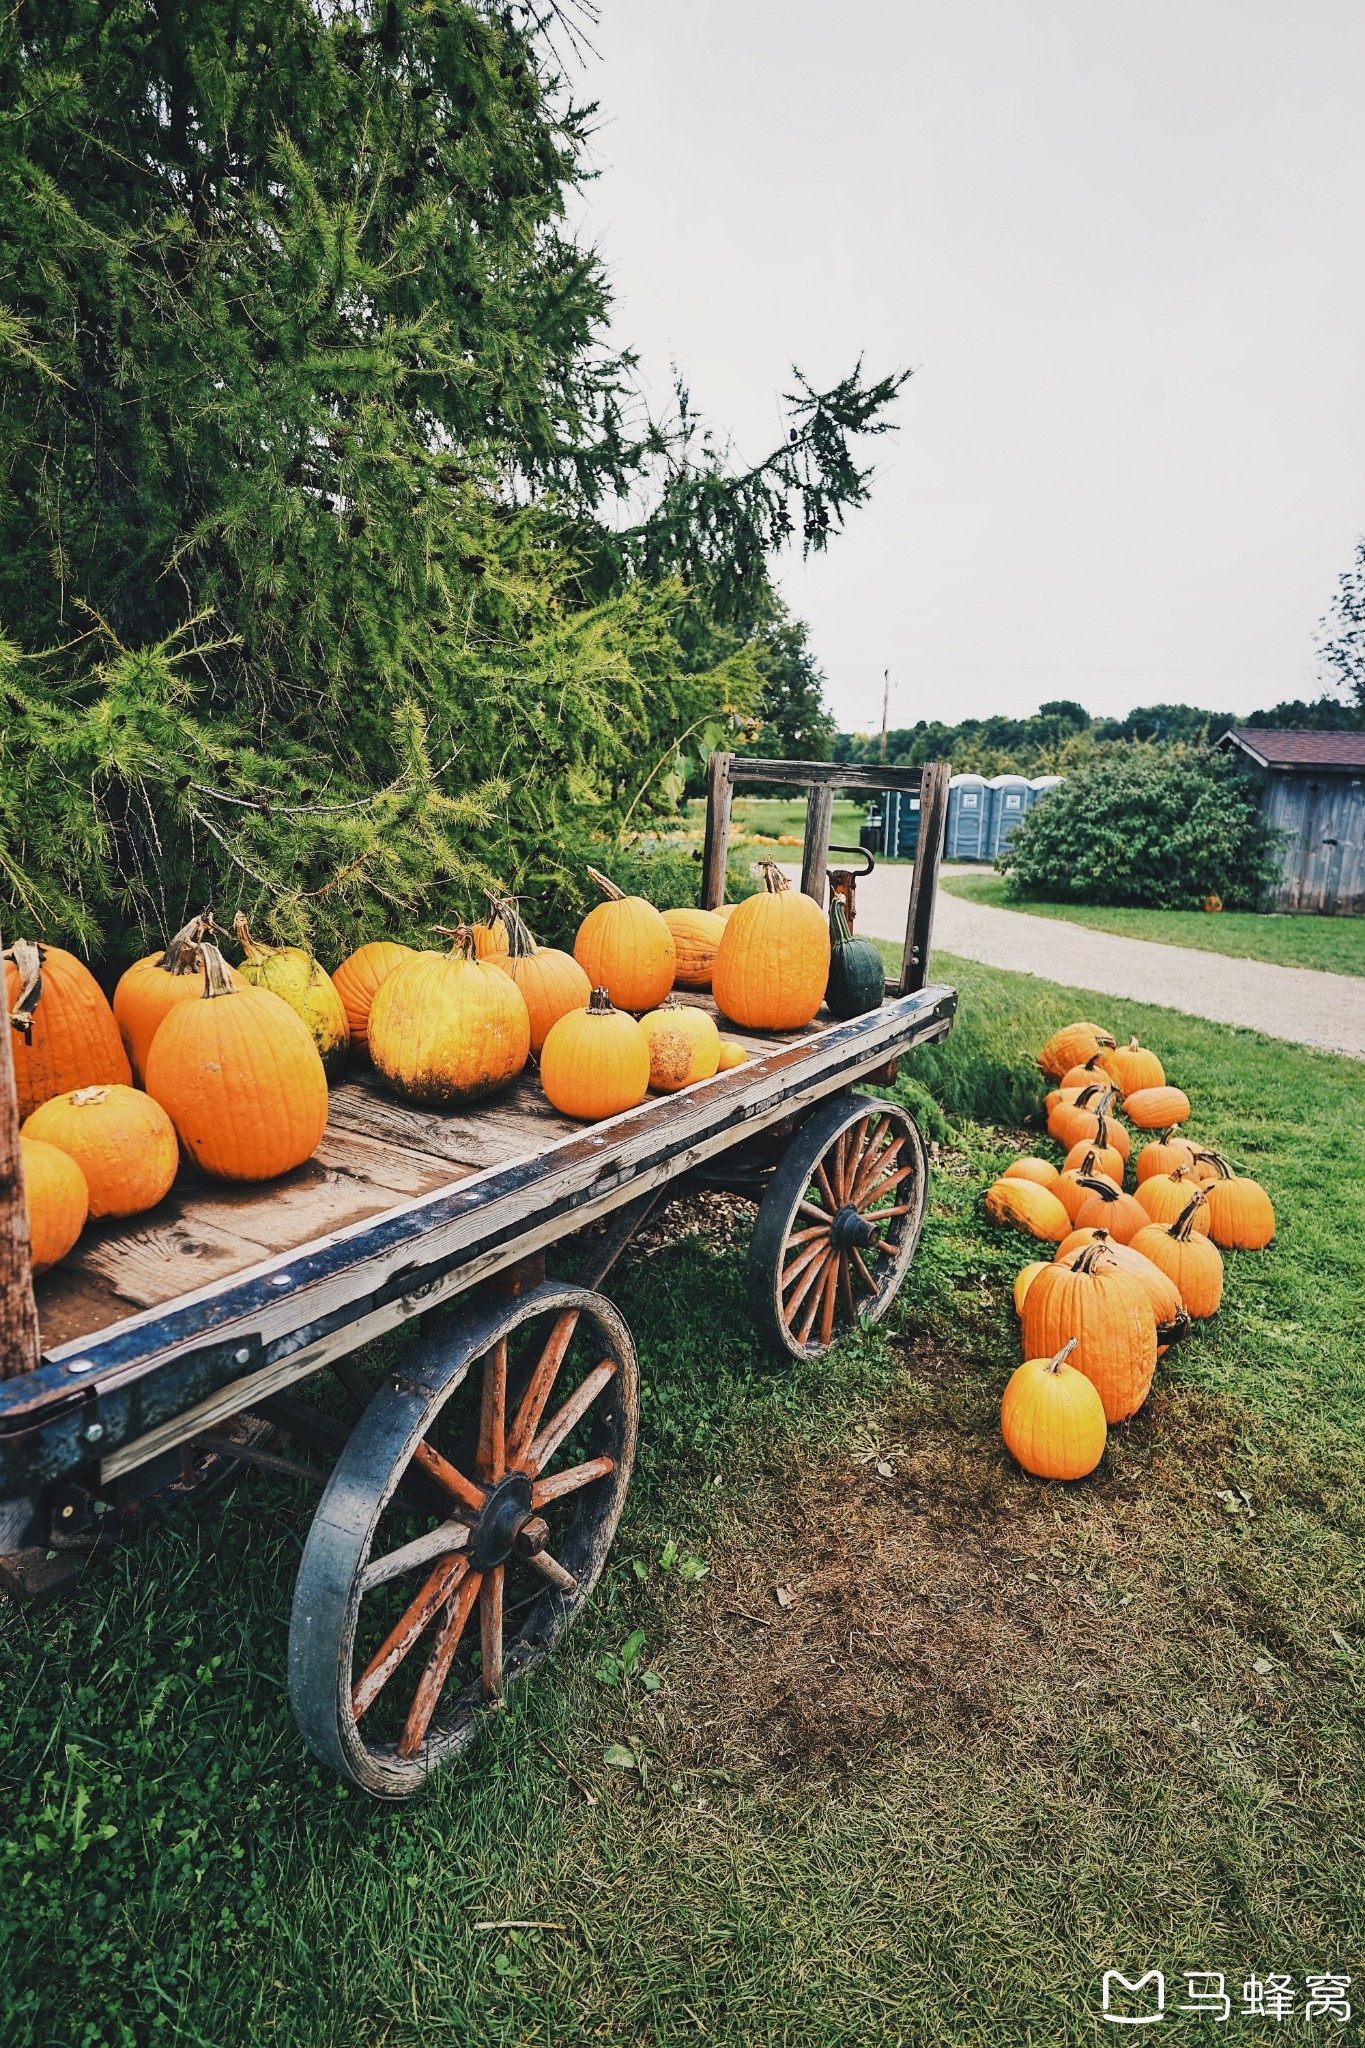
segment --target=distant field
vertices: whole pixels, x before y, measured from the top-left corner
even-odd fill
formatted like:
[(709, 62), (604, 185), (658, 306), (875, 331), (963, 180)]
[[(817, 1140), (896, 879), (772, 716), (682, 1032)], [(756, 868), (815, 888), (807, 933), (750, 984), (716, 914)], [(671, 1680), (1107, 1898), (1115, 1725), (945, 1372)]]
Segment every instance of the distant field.
[(1365, 977), (1365, 919), (1224, 912), (1213, 914), (1051, 903), (1034, 899), (1010, 899), (1004, 878), (994, 875), (945, 875), (941, 886), (950, 893), (975, 902), (1065, 921), (1128, 937), (1145, 939), (1228, 956)]
[[(807, 803), (802, 799), (735, 798), (732, 807), (732, 822), (746, 833), (777, 837), (784, 835), (804, 836)], [(866, 806), (849, 799), (837, 798), (833, 804), (832, 839), (855, 846), (866, 812)]]

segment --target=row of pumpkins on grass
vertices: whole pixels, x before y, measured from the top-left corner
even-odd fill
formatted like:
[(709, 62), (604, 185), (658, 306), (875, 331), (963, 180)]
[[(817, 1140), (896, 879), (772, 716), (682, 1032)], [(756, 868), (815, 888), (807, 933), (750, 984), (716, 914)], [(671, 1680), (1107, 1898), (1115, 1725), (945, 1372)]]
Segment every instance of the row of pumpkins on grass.
[[(1148, 1395), (1158, 1357), (1221, 1305), (1224, 1249), (1263, 1249), (1275, 1234), (1272, 1199), (1255, 1180), (1236, 1174), (1223, 1154), (1177, 1134), (1192, 1112), (1185, 1092), (1168, 1085), (1159, 1057), (1134, 1039), (1124, 1047), (1099, 1027), (1082, 1021), (1054, 1035), (1038, 1057), (1043, 1072), (1055, 1084), (1046, 1096), (1047, 1129), (1065, 1155), (1061, 1167), (1039, 1156), (1016, 1159), (985, 1195), (990, 1217), (1056, 1247), (1052, 1262), (1032, 1261), (1021, 1270), (1013, 1287), (1026, 1361), (1013, 1373), (1002, 1400), (1001, 1423), (1005, 1444), (1027, 1471), (1045, 1478), (1076, 1479), (1096, 1469), (1105, 1448), (1108, 1425), (1134, 1415)], [(1136, 1155), (1118, 1110), (1136, 1130), (1155, 1133)], [(1123, 1185), (1131, 1164), (1133, 1191)]]
[(429, 1108), (457, 1109), (510, 1083), (534, 1055), (547, 1099), (563, 1114), (593, 1121), (639, 1105), (651, 1088), (672, 1093), (746, 1061), (744, 1047), (723, 1039), (710, 1012), (672, 999), (672, 988), (713, 989), (718, 1009), (742, 1028), (787, 1029), (808, 1025), (824, 1000), (840, 1018), (879, 1006), (885, 984), (880, 956), (870, 941), (853, 938), (837, 897), (829, 917), (767, 862), (761, 891), (717, 912), (657, 909), (590, 870), (606, 899), (583, 919), (572, 955), (536, 943), (511, 900), (497, 902), (487, 923), (453, 930), (448, 954), (380, 940), (362, 946), (329, 975), (305, 949), (258, 945), (240, 915), (235, 925), (245, 958), (236, 968), (222, 956), (211, 914), (193, 920), (165, 947), (126, 970), (109, 1005), (90, 972), (70, 952), (20, 941), (5, 951), (5, 963), (33, 1265), (40, 1272), (68, 1253), (89, 1216), (128, 1217), (152, 1207), (170, 1190), (182, 1149), (206, 1173), (232, 1181), (269, 1180), (307, 1160), (323, 1138), (329, 1093), (354, 1043), (399, 1096)]

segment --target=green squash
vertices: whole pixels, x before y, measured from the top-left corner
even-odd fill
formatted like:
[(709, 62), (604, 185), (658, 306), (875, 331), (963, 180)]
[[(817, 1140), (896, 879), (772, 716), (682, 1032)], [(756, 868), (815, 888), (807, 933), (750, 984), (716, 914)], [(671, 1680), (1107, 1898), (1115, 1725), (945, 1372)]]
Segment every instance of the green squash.
[(831, 958), (825, 1001), (835, 1019), (844, 1020), (879, 1009), (884, 997), (885, 971), (878, 948), (871, 940), (853, 935), (849, 926), (842, 899), (833, 895), (829, 915)]
[(286, 1002), (302, 1019), (316, 1043), (329, 1082), (338, 1081), (345, 1069), (350, 1043), (350, 1033), (345, 1008), (331, 978), (311, 954), (301, 947), (264, 945), (252, 939), (243, 913), (236, 914), (235, 931), (245, 956), (238, 972), (250, 985), (268, 990)]

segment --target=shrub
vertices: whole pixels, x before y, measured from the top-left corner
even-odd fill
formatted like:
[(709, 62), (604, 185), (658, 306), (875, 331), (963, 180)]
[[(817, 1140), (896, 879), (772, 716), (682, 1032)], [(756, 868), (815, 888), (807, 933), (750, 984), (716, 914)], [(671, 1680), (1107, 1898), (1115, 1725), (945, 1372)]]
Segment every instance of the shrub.
[(1272, 856), (1276, 835), (1259, 810), (1255, 786), (1229, 756), (1199, 746), (1135, 744), (1118, 748), (1060, 785), (1028, 813), (997, 865), (1009, 874), (1010, 894), (1054, 900), (1173, 909), (1198, 908), (1211, 893), (1220, 896), (1226, 909), (1253, 909), (1277, 870)]

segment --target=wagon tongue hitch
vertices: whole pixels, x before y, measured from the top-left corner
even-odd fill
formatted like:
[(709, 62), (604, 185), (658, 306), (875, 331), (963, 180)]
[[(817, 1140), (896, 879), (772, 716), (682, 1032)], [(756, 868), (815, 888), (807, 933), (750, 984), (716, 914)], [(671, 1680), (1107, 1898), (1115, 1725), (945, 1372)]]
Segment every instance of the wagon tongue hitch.
[(830, 1224), (830, 1242), (834, 1249), (841, 1252), (856, 1248), (863, 1249), (872, 1244), (877, 1234), (875, 1224), (866, 1220), (855, 1207), (845, 1202), (836, 1212)]
[(471, 1533), (469, 1555), (474, 1567), (482, 1573), (503, 1564), (514, 1553), (523, 1558), (532, 1557), (545, 1548), (549, 1538), (549, 1530), (543, 1518), (531, 1514), (532, 1496), (531, 1481), (524, 1474), (510, 1474), (490, 1491)]

